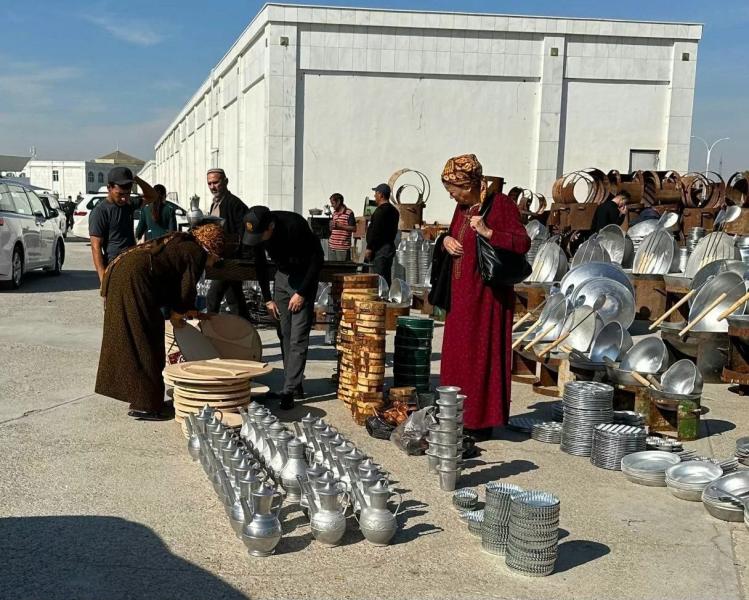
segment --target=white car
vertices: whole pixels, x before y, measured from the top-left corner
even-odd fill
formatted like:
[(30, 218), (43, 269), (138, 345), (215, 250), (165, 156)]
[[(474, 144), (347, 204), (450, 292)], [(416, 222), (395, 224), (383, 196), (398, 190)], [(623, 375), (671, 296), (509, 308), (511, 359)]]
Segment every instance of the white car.
[(24, 273), (33, 269), (41, 268), (53, 275), (59, 275), (65, 258), (65, 247), (62, 232), (58, 223), (58, 214), (57, 210), (46, 207), (40, 198), (30, 189), (18, 183), (5, 183), (0, 179), (0, 281), (6, 282), (13, 288), (18, 288), (21, 284)]
[(54, 210), (58, 213), (57, 220), (61, 232), (64, 238), (67, 237), (67, 233), (68, 229), (67, 224), (67, 217), (56, 196), (52, 195), (37, 194), (47, 209)]
[[(98, 193), (96, 194), (87, 194), (77, 205), (74, 212), (74, 222), (72, 231), (74, 236), (86, 239), (90, 239), (88, 220), (91, 212), (99, 202), (106, 200), (108, 194), (104, 193)], [(188, 227), (187, 212), (185, 209), (167, 199), (166, 203), (172, 206), (175, 210), (178, 229), (180, 231)], [(140, 218), (140, 211), (135, 211), (133, 227), (135, 232)]]

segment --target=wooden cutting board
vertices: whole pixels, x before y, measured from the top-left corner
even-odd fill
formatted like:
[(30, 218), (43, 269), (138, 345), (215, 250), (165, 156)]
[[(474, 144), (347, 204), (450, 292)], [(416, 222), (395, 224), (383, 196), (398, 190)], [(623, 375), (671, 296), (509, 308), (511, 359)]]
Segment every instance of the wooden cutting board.
[(236, 315), (226, 314), (219, 314), (201, 322), (201, 330), (205, 336), (209, 338), (221, 357), (227, 359), (243, 359), (257, 361), (262, 358), (262, 342), (256, 328), (247, 320)]
[(209, 401), (182, 397), (179, 393), (174, 396), (175, 407), (185, 411), (189, 409), (197, 408), (199, 409), (208, 404), (211, 408), (224, 410), (244, 406), (248, 404), (250, 400), (249, 392), (243, 396), (232, 399), (220, 400), (213, 400)]
[(174, 382), (199, 382), (206, 385), (213, 383), (236, 383), (266, 374), (272, 370), (267, 364), (253, 361), (239, 360), (211, 359), (210, 360), (196, 361), (167, 365), (163, 373), (168, 380)]
[(209, 391), (201, 391), (197, 392), (183, 389), (177, 385), (174, 392), (176, 398), (178, 396), (183, 399), (189, 399), (195, 401), (203, 400), (208, 402), (221, 401), (232, 401), (237, 398), (249, 398), (251, 393), (249, 386), (245, 386), (245, 388), (237, 391), (229, 392), (221, 392), (213, 393)]

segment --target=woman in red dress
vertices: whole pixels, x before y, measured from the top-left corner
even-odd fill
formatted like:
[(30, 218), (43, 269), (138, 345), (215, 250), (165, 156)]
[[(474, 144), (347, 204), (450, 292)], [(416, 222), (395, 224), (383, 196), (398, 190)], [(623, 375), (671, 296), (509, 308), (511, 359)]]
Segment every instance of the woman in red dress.
[(506, 195), (498, 193), (494, 195), (490, 211), (485, 218), (478, 216), (481, 205), (487, 197), (487, 187), (482, 167), (474, 154), (450, 158), (443, 171), (442, 183), (457, 204), (448, 234), (443, 241), (445, 250), (453, 257), (450, 310), (446, 319), (442, 351), (440, 380), (443, 385), (459, 386), (467, 397), (464, 404), (464, 431), (479, 441), (489, 439), (494, 426), (507, 424), (511, 389), (511, 335), (514, 307), (514, 292), (512, 287), (491, 288), (484, 283), (477, 268), (477, 235), (481, 235), (497, 248), (521, 254), (529, 250), (530, 240), (520, 220), (518, 208)]

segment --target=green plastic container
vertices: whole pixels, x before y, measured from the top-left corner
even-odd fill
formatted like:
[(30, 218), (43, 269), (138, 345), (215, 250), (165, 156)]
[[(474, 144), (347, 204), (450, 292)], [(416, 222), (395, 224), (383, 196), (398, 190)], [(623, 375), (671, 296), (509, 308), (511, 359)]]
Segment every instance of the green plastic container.
[(432, 331), (434, 327), (434, 320), (427, 318), (421, 318), (415, 317), (401, 316), (397, 318), (397, 326), (413, 330), (428, 331)]

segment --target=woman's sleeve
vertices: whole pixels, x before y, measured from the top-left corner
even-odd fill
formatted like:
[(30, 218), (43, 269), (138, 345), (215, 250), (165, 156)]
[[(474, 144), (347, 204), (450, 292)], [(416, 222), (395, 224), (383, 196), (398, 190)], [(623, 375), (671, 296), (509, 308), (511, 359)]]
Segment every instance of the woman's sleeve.
[(138, 240), (146, 233), (147, 229), (145, 211), (141, 209), (141, 213), (138, 225), (135, 233), (135, 237), (136, 241)]
[(488, 226), (493, 232), (489, 240), (492, 246), (519, 254), (526, 254), (530, 248), (530, 241), (525, 228), (521, 222), (518, 208), (505, 194), (496, 194), (491, 209), (485, 220)]
[(197, 294), (197, 284), (204, 270), (207, 254), (194, 243), (192, 248), (185, 248), (184, 265), (181, 278), (179, 281), (179, 289), (175, 299), (176, 301), (171, 308), (180, 313), (195, 309), (196, 298)]

